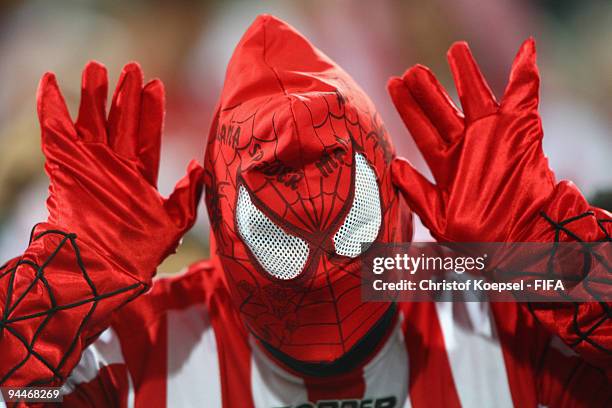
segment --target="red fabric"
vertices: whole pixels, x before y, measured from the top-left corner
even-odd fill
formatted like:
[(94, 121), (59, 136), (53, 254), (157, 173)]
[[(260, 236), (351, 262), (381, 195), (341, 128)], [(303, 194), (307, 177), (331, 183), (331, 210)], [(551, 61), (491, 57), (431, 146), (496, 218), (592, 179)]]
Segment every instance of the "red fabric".
[[(542, 354), (550, 342), (550, 335), (540, 328), (532, 315), (523, 310), (521, 305), (502, 303), (492, 303), (491, 310), (497, 329), (497, 334), (501, 343), (508, 346), (502, 349), (514, 406), (536, 406), (542, 402), (537, 394), (533, 392), (533, 386), (539, 375), (535, 367), (541, 368)], [(527, 340), (529, 347), (524, 346)]]
[(442, 241), (471, 242), (495, 242), (530, 241), (530, 228), (553, 192), (555, 182), (541, 147), (542, 129), (537, 109), (539, 77), (535, 61), (534, 40), (527, 40), (521, 48), (513, 64), (508, 85), (501, 102), (497, 103), (465, 43), (457, 43), (449, 50), (448, 57), (464, 112), (458, 109), (430, 71), (425, 67), (418, 65), (410, 69), (400, 78), (391, 79), (388, 88), (396, 107), (432, 171), (436, 185), (430, 182), (403, 159), (394, 160), (392, 168), (394, 182), (435, 238)]
[(308, 391), (308, 397), (309, 401), (319, 401), (358, 398), (364, 395), (365, 391), (365, 384), (362, 371), (358, 369), (342, 375), (337, 376), (332, 379), (326, 378), (305, 377), (303, 380)]
[[(245, 34), (230, 61), (216, 116), (209, 137), (205, 163), (206, 201), (217, 248), (235, 303), (248, 327), (258, 337), (292, 357), (302, 361), (329, 362), (339, 358), (364, 336), (385, 310), (388, 305), (360, 302), (359, 260), (335, 255), (332, 238), (349, 211), (353, 201), (354, 153), (363, 154), (377, 176), (384, 218), (378, 237), (379, 242), (394, 242), (411, 239), (411, 222), (398, 227), (399, 201), (389, 176), (389, 165), (394, 153), (389, 137), (371, 101), (346, 73), (287, 24), (270, 16), (259, 16)], [(237, 193), (240, 185), (244, 185), (258, 208), (285, 232), (303, 239), (310, 246), (310, 256), (301, 274), (292, 280), (282, 282), (265, 271), (242, 240), (235, 226)]]
[[(118, 308), (145, 290), (158, 263), (175, 248), (182, 233), (192, 224), (202, 171), (195, 165), (168, 201), (160, 197), (155, 188), (163, 97), (157, 81), (143, 87), (140, 71), (131, 64), (123, 73), (107, 120), (104, 112), (105, 72), (98, 64), (89, 65), (84, 74), (82, 103), (76, 125), (71, 122), (53, 76), (44, 76), (39, 94), (39, 108), (50, 179), (49, 222), (39, 226), (25, 254), (0, 268), (0, 385), (59, 384), (77, 362), (81, 351), (114, 319), (137, 391), (136, 403), (157, 404), (165, 397), (165, 310), (205, 301), (218, 342), (224, 400), (230, 406), (251, 402), (237, 397), (249, 382), (248, 335), (241, 318), (255, 335), (295, 358), (307, 361), (333, 361), (350, 349), (374, 324), (387, 305), (360, 302), (358, 262), (334, 254), (330, 240), (351, 206), (355, 152), (364, 155), (378, 178), (384, 217), (378, 242), (409, 241), (411, 225), (403, 220), (396, 186), (440, 240), (610, 240), (611, 214), (592, 208), (569, 182), (555, 185), (540, 148), (541, 130), (537, 113), (537, 74), (532, 43), (525, 43), (513, 68), (510, 84), (500, 105), (495, 102), (464, 45), (457, 45), (450, 54), (465, 115), (454, 108), (430, 73), (417, 67), (390, 85), (394, 100), (433, 170), (438, 186), (430, 185), (405, 162), (397, 159), (389, 171), (395, 152), (373, 106), (351, 78), (286, 24), (265, 15), (257, 20), (242, 39), (232, 60), (207, 149), (206, 170), (207, 203), (216, 245), (213, 286), (193, 277), (168, 281), (115, 314)], [(235, 231), (236, 191), (241, 182), (250, 191), (260, 209), (286, 231), (300, 236), (312, 246), (309, 266), (292, 282), (278, 282), (264, 272)], [(411, 394), (420, 405), (434, 399), (441, 405), (457, 406), (458, 399), (432, 304), (407, 307), (406, 337), (411, 365)], [(529, 348), (527, 368), (511, 353), (504, 351), (515, 401), (532, 403), (535, 386), (546, 401), (553, 401), (567, 383), (584, 391), (583, 375), (574, 382), (570, 377), (587, 369), (583, 363), (563, 371), (564, 378), (541, 378), (529, 391), (521, 387), (519, 371), (533, 373), (540, 363), (547, 368), (536, 375), (551, 375), (558, 371), (535, 330), (539, 329), (518, 305), (507, 304), (497, 315), (509, 321), (499, 326), (503, 348)], [(612, 333), (606, 303), (566, 305), (533, 305), (533, 315), (591, 362), (609, 370)], [(428, 396), (433, 383), (440, 394)], [(362, 388), (355, 381), (346, 387)], [(522, 330), (519, 323), (534, 329)]]
[[(48, 233), (55, 227), (48, 224), (41, 224), (35, 229), (32, 243), (22, 256), (8, 263), (0, 273), (0, 311), (2, 315), (2, 327), (0, 331), (0, 385), (23, 386), (34, 383), (45, 383), (60, 385), (80, 358), (80, 353), (93, 339), (97, 333), (108, 326), (111, 314), (119, 307), (145, 290), (146, 284), (117, 269), (115, 264), (101, 257), (86, 244), (80, 245), (77, 252), (75, 242), (58, 233)], [(108, 279), (109, 271), (116, 271), (112, 280)], [(88, 265), (87, 274), (83, 273), (82, 265)]]
[(455, 385), (438, 316), (436, 312), (435, 303), (429, 303), (407, 303), (402, 305), (406, 318), (403, 323), (409, 360), (410, 385), (409, 390), (410, 398), (413, 406), (432, 407), (436, 406), (453, 408), (462, 406)]
[(38, 93), (38, 110), (42, 133), (42, 148), (46, 158), (45, 169), (50, 179), (48, 204), (49, 222), (39, 224), (33, 232), (33, 239), (25, 253), (0, 269), (0, 349), (0, 385), (60, 384), (78, 360), (82, 349), (107, 327), (113, 312), (121, 306), (146, 290), (159, 263), (174, 250), (185, 231), (192, 226), (202, 187), (202, 168), (194, 162), (190, 164), (187, 177), (180, 181), (169, 199), (161, 197), (156, 187), (164, 103), (163, 85), (157, 79), (143, 86), (143, 75), (137, 64), (127, 64), (120, 77), (107, 120), (105, 109), (107, 78), (105, 67), (93, 62), (87, 65), (83, 73), (81, 104), (78, 119), (73, 124), (53, 73), (43, 75)]
[(159, 151), (164, 110), (164, 93), (161, 81), (153, 80), (143, 87), (143, 76), (138, 64), (128, 64), (122, 72), (106, 120), (105, 107), (107, 88), (106, 70), (100, 65), (92, 62), (86, 66), (83, 75), (82, 98), (77, 121), (73, 124), (53, 74), (48, 73), (42, 78), (38, 94), (38, 109), (42, 132), (42, 148), (47, 159), (45, 167), (50, 179), (50, 192), (48, 202), (49, 222), (77, 235), (81, 241), (87, 242), (103, 256), (110, 257), (124, 270), (142, 280), (150, 279), (160, 262), (174, 250), (184, 232), (193, 224), (201, 187), (200, 180), (203, 170), (194, 162), (190, 163), (188, 176), (179, 182), (169, 199), (162, 198), (157, 189), (157, 173), (159, 165)]
[[(261, 384), (253, 383), (251, 368), (252, 358), (256, 344), (250, 343), (232, 299), (223, 283), (223, 272), (205, 261), (190, 266), (185, 275), (157, 280), (151, 291), (119, 310), (111, 326), (121, 341), (122, 352), (133, 382), (140, 385), (134, 388), (136, 407), (160, 406), (172, 406), (173, 402), (166, 399), (166, 388), (169, 381), (177, 382), (176, 372), (160, 371), (148, 367), (164, 367), (171, 349), (165, 350), (159, 347), (159, 340), (168, 330), (165, 324), (160, 324), (167, 312), (176, 313), (204, 303), (214, 330), (219, 364), (218, 372), (203, 369), (182, 374), (181, 380), (196, 393), (205, 392), (220, 383), (224, 407), (254, 407), (253, 395), (263, 392)], [(491, 383), (474, 384), (477, 388), (495, 386), (507, 380), (515, 406), (564, 406), (562, 402), (578, 407), (605, 406), (610, 397), (610, 388), (600, 371), (586, 363), (579, 357), (550, 345), (550, 335), (516, 304), (504, 303), (492, 306), (501, 348), (504, 355), (507, 377), (491, 376)], [(404, 319), (402, 330), (408, 356), (410, 404), (414, 407), (461, 407), (455, 375), (450, 366), (448, 354), (435, 305), (431, 303), (406, 303), (397, 305)], [(321, 399), (338, 399), (345, 394), (348, 398), (383, 397), (389, 395), (369, 389), (370, 394), (362, 394), (363, 379), (358, 376), (363, 370), (359, 367), (349, 374), (317, 380), (291, 373), (304, 381), (308, 400), (313, 403)], [(128, 387), (117, 378), (108, 384), (102, 371), (103, 387), (91, 388), (88, 384), (100, 384), (100, 380), (77, 386), (78, 401), (73, 406), (104, 406), (117, 395), (125, 396)], [(282, 386), (270, 379), (271, 392), (284, 395)], [(305, 401), (288, 401), (285, 405), (298, 406)], [(206, 348), (212, 347), (209, 341), (201, 338)], [(397, 407), (402, 407), (405, 401), (398, 399)], [(473, 350), (465, 349), (463, 353), (473, 353)], [(378, 359), (378, 351), (372, 355)], [(66, 401), (75, 401), (71, 396)]]
[[(532, 310), (539, 322), (552, 332), (558, 334), (560, 338), (578, 352), (587, 362), (605, 370), (612, 382), (612, 316), (611, 312), (612, 302), (603, 301), (586, 303), (540, 303), (532, 305)], [(548, 220), (540, 218), (533, 226), (533, 233), (537, 235), (537, 240), (579, 241), (587, 242), (609, 241), (612, 234), (612, 215), (606, 211), (591, 207), (578, 190), (571, 182), (563, 181), (556, 186), (552, 199), (543, 209), (543, 213), (547, 215)], [(595, 262), (590, 266), (589, 277), (609, 279), (609, 264), (605, 266)], [(603, 297), (609, 299), (611, 288), (604, 288)], [(579, 286), (587, 289), (588, 283), (580, 283)], [(589, 293), (598, 293), (590, 288)]]
[(542, 405), (552, 407), (563, 407), (567, 406), (574, 407), (584, 406), (593, 407), (608, 407), (612, 401), (610, 381), (590, 364), (562, 344), (560, 348), (554, 343), (549, 343), (539, 356), (540, 360), (539, 369), (535, 374), (534, 381), (538, 390), (537, 399)]
[[(392, 78), (387, 87), (401, 116), (424, 156), (434, 176), (435, 184), (431, 183), (404, 159), (395, 159), (392, 165), (393, 182), (438, 241), (471, 242), (500, 242), (611, 241), (612, 215), (605, 211), (591, 207), (571, 182), (563, 181), (557, 184), (542, 150), (543, 130), (538, 112), (539, 92), (539, 78), (534, 41), (530, 38), (521, 47), (512, 66), (508, 84), (500, 103), (496, 101), (465, 43), (457, 43), (451, 47), (448, 57), (463, 110), (458, 109), (430, 71), (422, 66), (411, 67), (401, 78)], [(612, 322), (609, 302), (568, 304), (554, 303), (532, 305), (532, 311), (543, 325), (581, 353), (587, 361), (605, 369), (612, 378)], [(589, 277), (609, 279), (609, 267), (598, 264), (590, 266)]]

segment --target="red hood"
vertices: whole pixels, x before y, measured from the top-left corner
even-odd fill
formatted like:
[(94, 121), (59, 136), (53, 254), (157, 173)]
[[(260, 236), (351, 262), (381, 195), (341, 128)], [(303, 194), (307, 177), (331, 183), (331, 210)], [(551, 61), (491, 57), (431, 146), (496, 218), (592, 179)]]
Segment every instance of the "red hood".
[[(347, 256), (349, 249), (337, 250), (336, 245), (349, 246), (364, 233), (367, 241), (389, 242), (410, 239), (411, 231), (397, 226), (399, 214), (398, 197), (390, 182), (389, 165), (395, 151), (373, 104), (351, 77), (289, 25), (273, 17), (265, 15), (257, 18), (241, 39), (229, 63), (224, 85), (209, 137), (205, 161), (206, 179), (206, 201), (216, 248), (236, 305), (245, 323), (256, 337), (296, 359), (304, 361), (335, 361), (356, 344), (381, 317), (388, 305), (361, 303), (358, 254)], [(368, 180), (374, 185), (357, 187), (356, 179)], [(373, 234), (362, 225), (374, 225), (377, 220), (380, 225)], [(347, 224), (347, 219), (356, 215), (359, 225)], [(369, 196), (367, 207), (354, 201)], [(371, 209), (371, 214), (358, 212), (364, 208)]]

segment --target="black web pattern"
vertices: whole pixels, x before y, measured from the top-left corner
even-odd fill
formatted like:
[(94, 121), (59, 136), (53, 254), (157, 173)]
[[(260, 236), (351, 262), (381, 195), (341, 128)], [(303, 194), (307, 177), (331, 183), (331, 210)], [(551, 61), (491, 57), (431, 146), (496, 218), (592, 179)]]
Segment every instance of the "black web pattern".
[[(607, 274), (608, 278), (612, 278), (612, 267), (606, 259), (591, 252), (595, 256), (595, 260), (593, 261), (586, 257), (582, 265), (583, 267), (581, 273), (582, 282), (589, 293), (597, 303), (590, 303), (597, 305), (600, 309), (595, 320), (590, 319), (585, 323), (581, 323), (580, 318), (580, 308), (585, 303), (577, 302), (570, 302), (569, 298), (567, 305), (572, 307), (572, 318), (571, 325), (573, 332), (578, 338), (568, 345), (576, 347), (583, 343), (587, 343), (596, 349), (606, 353), (612, 355), (612, 350), (594, 340), (592, 335), (595, 330), (604, 325), (612, 324), (612, 309), (609, 303), (603, 300), (600, 293), (594, 290), (589, 290), (588, 286), (590, 278), (589, 273), (593, 265), (591, 262), (600, 262), (600, 265)], [(576, 232), (572, 231), (572, 224), (588, 217), (595, 217), (595, 212), (589, 211), (561, 221), (555, 221), (546, 214), (542, 212), (540, 215), (551, 225), (555, 232), (554, 243), (560, 243), (563, 233), (577, 242), (585, 242)], [(612, 219), (599, 219), (595, 218), (597, 224), (602, 234), (602, 242), (612, 242), (612, 238), (606, 228), (608, 224), (612, 225)], [(529, 307), (536, 320), (537, 316), (534, 310), (534, 306), (529, 303)], [(612, 285), (612, 279), (608, 279), (607, 282), (607, 291)], [(553, 275), (554, 271), (550, 269), (548, 274)]]
[[(0, 267), (0, 287), (6, 287), (6, 297), (0, 319), (0, 343), (7, 336), (13, 336), (23, 347), (26, 352), (24, 357), (18, 361), (2, 362), (1, 372), (7, 371), (0, 376), (0, 385), (5, 384), (17, 370), (26, 365), (31, 359), (35, 359), (47, 368), (51, 374), (48, 378), (40, 378), (29, 384), (19, 384), (26, 386), (64, 383), (66, 374), (73, 367), (66, 367), (67, 360), (73, 353), (82, 351), (77, 349), (78, 340), (84, 335), (89, 334), (88, 329), (101, 302), (123, 295), (121, 304), (125, 304), (146, 291), (147, 286), (140, 282), (106, 292), (101, 293), (88, 273), (82, 259), (76, 235), (58, 230), (48, 230), (34, 236), (34, 228), (30, 238), (30, 244), (47, 236), (55, 236), (61, 238), (59, 244), (40, 265), (30, 260), (21, 258)], [(47, 357), (37, 350), (37, 345), (56, 313), (87, 306), (88, 308), (76, 331), (70, 335), (71, 339), (67, 348), (62, 351), (62, 356), (57, 364), (53, 364)], [(48, 271), (53, 268), (53, 262), (63, 248), (70, 248), (74, 255), (74, 266), (69, 272), (78, 272), (82, 282), (82, 287), (87, 288), (87, 294), (84, 298), (67, 303), (58, 302), (56, 293), (69, 288), (53, 287), (48, 281)], [(14, 312), (20, 304), (30, 296), (40, 296), (32, 292), (42, 286), (50, 304), (48, 308), (33, 313), (15, 316)], [(34, 278), (20, 294), (16, 293), (15, 279), (32, 274)], [(35, 326), (33, 334), (29, 340), (15, 327), (24, 322)], [(41, 305), (45, 302), (40, 300)]]
[[(272, 114), (271, 136), (256, 135), (255, 122), (259, 108), (239, 119), (241, 106), (226, 108), (225, 113), (231, 110), (229, 122), (250, 130), (250, 134), (242, 133), (249, 141), (236, 150), (235, 154), (224, 155), (221, 148), (208, 153), (214, 165), (221, 159), (228, 172), (224, 174), (207, 169), (207, 198), (210, 219), (220, 249), (219, 255), (252, 278), (238, 281), (232, 273), (228, 274), (242, 296), (241, 313), (253, 320), (267, 317), (284, 327), (280, 330), (271, 329), (264, 333), (265, 341), (273, 341), (278, 348), (288, 343), (292, 346), (344, 346), (360, 328), (343, 334), (342, 323), (361, 312), (362, 320), (360, 326), (372, 325), (372, 319), (387, 308), (388, 304), (380, 303), (366, 312), (361, 309), (367, 306), (362, 302), (343, 316), (338, 305), (345, 296), (357, 296), (362, 284), (359, 268), (345, 260), (334, 261), (334, 252), (305, 234), (299, 234), (318, 254), (333, 258), (323, 262), (324, 279), (317, 285), (312, 277), (295, 286), (271, 282), (262, 284), (251, 269), (256, 262), (250, 257), (239, 254), (232, 242), (239, 237), (228, 217), (221, 217), (223, 204), (235, 210), (234, 195), (226, 193), (239, 188), (231, 173), (233, 168), (243, 168), (243, 162), (249, 161), (251, 167), (257, 152), (263, 148), (273, 148), (275, 160), (283, 159), (279, 153), (278, 114)], [(308, 115), (313, 136), (320, 144), (322, 156), (329, 154), (332, 158), (338, 145), (349, 144), (346, 148), (352, 154), (365, 151), (371, 166), (377, 169), (379, 185), (389, 183), (388, 167), (394, 153), (385, 128), (376, 113), (360, 108), (361, 101), (354, 103), (341, 92), (320, 94), (318, 101), (310, 101), (326, 111), (324, 115), (306, 101), (300, 101)], [(336, 184), (331, 188), (323, 188), (324, 177), (317, 179), (299, 173), (303, 168), (294, 169), (304, 184), (307, 197), (297, 190), (293, 199), (288, 199), (279, 188), (279, 181), (271, 177), (251, 192), (255, 195), (273, 190), (284, 208), (275, 220), (281, 222), (289, 216), (301, 219), (304, 230), (331, 231), (338, 227), (331, 217), (330, 207), (337, 208), (351, 204), (352, 198), (349, 189), (341, 191), (339, 184), (346, 173), (351, 171), (350, 166), (339, 164), (331, 174)], [(292, 339), (294, 331), (307, 326), (335, 326), (339, 334), (337, 342), (326, 342), (319, 339)], [(388, 213), (397, 203), (396, 194), (389, 193), (381, 198), (382, 232), (378, 238), (385, 242), (394, 232), (396, 227), (390, 224)], [(335, 312), (334, 321), (304, 322), (297, 317), (303, 308), (327, 305)], [(338, 280), (347, 280), (339, 293), (335, 289)], [(336, 135), (335, 140), (325, 139), (324, 133)], [(320, 183), (316, 192), (311, 191)], [(328, 233), (330, 241), (334, 233)], [(350, 85), (342, 83), (347, 90)]]

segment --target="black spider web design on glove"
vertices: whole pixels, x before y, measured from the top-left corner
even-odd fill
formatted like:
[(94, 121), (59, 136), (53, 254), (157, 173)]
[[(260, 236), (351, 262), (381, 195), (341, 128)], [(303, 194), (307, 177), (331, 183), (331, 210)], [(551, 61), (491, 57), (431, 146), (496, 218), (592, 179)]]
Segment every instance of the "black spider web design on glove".
[[(596, 302), (588, 302), (592, 305), (596, 305), (600, 309), (596, 314), (596, 318), (591, 317), (584, 323), (580, 321), (580, 309), (584, 302), (573, 302), (569, 299), (567, 305), (572, 307), (572, 318), (571, 323), (572, 331), (578, 338), (569, 344), (572, 347), (576, 347), (583, 343), (587, 343), (599, 351), (612, 355), (612, 350), (593, 339), (592, 333), (604, 324), (612, 324), (612, 309), (609, 303), (602, 300), (601, 294), (589, 287), (590, 279), (589, 272), (594, 266), (592, 262), (598, 262), (610, 278), (607, 282), (608, 291), (612, 284), (612, 267), (607, 260), (600, 256), (596, 256), (594, 261), (587, 257), (582, 265), (581, 278), (586, 289)], [(563, 233), (577, 242), (588, 244), (572, 228), (572, 223), (591, 217), (597, 217), (593, 211), (588, 211), (581, 214), (559, 221), (555, 221), (544, 212), (539, 213), (551, 226), (555, 232), (554, 242), (559, 244)], [(599, 242), (612, 242), (612, 238), (605, 227), (607, 223), (612, 223), (612, 219), (596, 219), (595, 220), (604, 238)], [(528, 304), (531, 312), (538, 321), (538, 318), (532, 304)], [(554, 270), (550, 267), (548, 275), (554, 277)], [(587, 247), (586, 251), (594, 255)]]
[[(91, 324), (95, 324), (96, 312), (105, 301), (119, 302), (118, 308), (146, 291), (149, 286), (135, 280), (135, 283), (108, 291), (101, 292), (88, 272), (81, 256), (76, 234), (68, 233), (58, 230), (48, 230), (35, 235), (33, 228), (30, 240), (30, 244), (44, 238), (59, 237), (61, 241), (41, 264), (20, 257), (14, 263), (10, 262), (0, 267), (0, 290), (6, 288), (6, 296), (0, 318), (0, 344), (8, 341), (9, 335), (25, 349), (25, 356), (17, 361), (3, 361), (1, 369), (4, 374), (0, 374), (0, 385), (5, 384), (14, 373), (33, 359), (45, 366), (51, 373), (50, 377), (37, 379), (23, 386), (41, 385), (63, 383), (72, 367), (67, 367), (66, 363), (73, 354), (82, 352), (77, 347), (80, 338), (88, 333)], [(74, 333), (70, 333), (68, 345), (62, 352), (62, 358), (55, 364), (37, 348), (53, 319), (57, 314), (74, 311), (78, 308), (87, 308)], [(74, 267), (70, 268), (71, 278), (77, 272), (80, 279), (79, 288), (85, 288), (87, 296), (65, 303), (58, 300), (58, 293), (71, 289), (50, 283), (49, 273), (53, 273), (54, 262), (62, 249), (70, 249), (74, 256)], [(26, 314), (15, 314), (16, 309), (24, 302), (29, 301), (31, 297), (42, 296), (35, 291), (43, 292), (46, 298), (36, 303), (42, 307), (45, 300), (49, 305), (42, 310)], [(33, 278), (21, 293), (16, 292), (15, 281), (29, 275)], [(35, 328), (30, 339), (19, 328), (24, 324), (28, 330)], [(52, 336), (59, 334), (53, 331)]]

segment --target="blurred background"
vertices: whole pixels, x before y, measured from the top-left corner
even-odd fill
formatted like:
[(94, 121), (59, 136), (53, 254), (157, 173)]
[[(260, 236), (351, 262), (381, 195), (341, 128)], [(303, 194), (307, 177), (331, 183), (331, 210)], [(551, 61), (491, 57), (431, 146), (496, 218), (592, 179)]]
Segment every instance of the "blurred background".
[[(445, 60), (446, 49), (456, 40), (467, 40), (497, 96), (501, 96), (513, 56), (524, 39), (533, 35), (537, 41), (539, 65), (542, 76), (542, 112), (545, 132), (544, 147), (558, 179), (572, 179), (595, 205), (612, 210), (612, 66), (612, 2), (601, 0), (537, 0), (321, 1), (146, 1), (46, 0), (4, 1), (0, 5), (0, 264), (24, 250), (33, 224), (47, 219), (45, 203), (48, 181), (44, 173), (35, 103), (37, 83), (45, 71), (55, 71), (74, 118), (77, 112), (81, 71), (87, 60), (96, 59), (108, 67), (112, 90), (122, 66), (129, 61), (139, 61), (147, 79), (158, 77), (167, 85), (167, 112), (160, 175), (160, 192), (168, 194), (192, 157), (202, 162), (205, 141), (214, 105), (220, 91), (227, 63), (238, 40), (258, 13), (271, 13), (292, 24), (354, 77), (374, 101), (400, 153), (429, 173), (386, 94), (385, 85), (390, 76), (401, 74), (416, 62), (430, 66), (451, 94), (455, 92)], [(207, 255), (209, 230), (206, 212), (202, 204), (198, 223), (185, 239), (180, 251), (161, 266), (162, 273), (174, 272)], [(430, 239), (427, 231), (418, 223), (415, 240)]]

